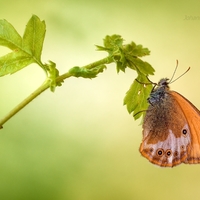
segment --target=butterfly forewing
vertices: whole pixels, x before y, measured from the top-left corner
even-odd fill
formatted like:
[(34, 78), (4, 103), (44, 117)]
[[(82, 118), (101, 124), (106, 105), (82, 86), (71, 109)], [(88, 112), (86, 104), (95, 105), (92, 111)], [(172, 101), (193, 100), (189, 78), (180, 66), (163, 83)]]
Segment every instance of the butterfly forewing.
[(176, 100), (180, 106), (182, 111), (186, 117), (187, 123), (190, 129), (191, 135), (191, 144), (188, 146), (187, 157), (184, 162), (185, 163), (193, 164), (198, 163), (200, 163), (200, 112), (194, 105), (181, 95), (179, 93), (175, 92), (173, 92), (173, 95)]

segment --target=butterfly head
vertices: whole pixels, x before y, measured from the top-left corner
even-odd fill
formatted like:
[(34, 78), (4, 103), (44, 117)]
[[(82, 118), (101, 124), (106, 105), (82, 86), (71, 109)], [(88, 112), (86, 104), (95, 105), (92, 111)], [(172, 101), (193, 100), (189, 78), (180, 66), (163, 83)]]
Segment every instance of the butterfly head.
[(168, 78), (165, 78), (161, 79), (158, 83), (157, 85), (156, 83), (150, 94), (149, 98), (147, 99), (149, 103), (150, 104), (154, 106), (155, 105), (163, 99), (164, 99), (166, 94), (167, 90), (169, 90), (169, 83), (170, 83)]
[(160, 80), (157, 85), (157, 88), (161, 87), (168, 88), (170, 87), (168, 86), (169, 84), (170, 83), (168, 78), (164, 78)]

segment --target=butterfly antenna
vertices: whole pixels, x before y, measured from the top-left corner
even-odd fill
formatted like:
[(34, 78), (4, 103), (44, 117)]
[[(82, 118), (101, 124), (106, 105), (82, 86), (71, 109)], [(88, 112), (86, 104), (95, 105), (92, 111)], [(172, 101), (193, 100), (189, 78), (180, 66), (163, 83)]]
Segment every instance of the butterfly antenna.
[[(174, 77), (178, 67), (178, 60), (176, 60), (176, 66), (172, 76), (169, 82), (170, 83), (171, 83)], [(174, 82), (174, 81), (173, 80), (173, 82)]]
[(172, 83), (174, 82), (184, 75), (190, 70), (190, 66), (185, 72), (174, 80), (169, 83)]
[[(178, 77), (176, 79), (173, 80), (174, 76), (175, 76), (175, 74), (178, 67), (178, 60), (177, 61), (176, 67), (172, 76), (172, 78), (170, 80), (169, 83), (172, 83), (174, 82), (184, 75), (190, 70), (190, 67), (183, 74)], [(173, 81), (172, 80), (173, 80)]]

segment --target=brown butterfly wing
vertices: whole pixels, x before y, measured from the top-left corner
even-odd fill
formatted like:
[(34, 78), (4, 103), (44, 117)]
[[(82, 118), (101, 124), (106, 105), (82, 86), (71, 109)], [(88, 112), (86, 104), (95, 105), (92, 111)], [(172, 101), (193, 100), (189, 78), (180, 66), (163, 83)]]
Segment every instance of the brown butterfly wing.
[[(190, 150), (192, 142), (191, 135), (191, 131), (187, 119), (187, 113), (183, 112), (182, 104), (185, 103), (187, 107), (186, 112), (192, 112), (188, 110), (194, 111), (189, 114), (195, 114), (198, 119), (200, 120), (199, 114), (197, 109), (192, 106), (187, 100), (177, 93), (172, 91), (167, 91), (167, 94), (165, 98), (154, 105), (150, 105), (146, 113), (143, 125), (143, 140), (140, 149), (141, 154), (145, 157), (151, 162), (157, 165), (165, 167), (172, 167), (187, 161), (188, 163), (192, 163), (193, 157), (199, 155), (198, 151)], [(188, 152), (194, 152), (189, 156), (188, 160)], [(179, 99), (182, 101), (179, 103)]]
[(200, 112), (194, 105), (181, 95), (179, 93), (175, 92), (172, 93), (172, 94), (180, 106), (182, 111), (184, 114), (187, 120), (187, 123), (189, 126), (191, 137), (191, 145), (188, 146), (187, 154), (187, 158), (185, 159), (184, 163), (194, 164), (196, 163), (200, 163)]

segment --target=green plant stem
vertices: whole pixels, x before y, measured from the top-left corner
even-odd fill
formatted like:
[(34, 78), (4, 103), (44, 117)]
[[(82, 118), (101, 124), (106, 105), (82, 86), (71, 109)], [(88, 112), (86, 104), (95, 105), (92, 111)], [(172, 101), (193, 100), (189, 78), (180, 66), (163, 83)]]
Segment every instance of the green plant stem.
[(97, 66), (104, 64), (109, 64), (113, 62), (113, 61), (112, 57), (109, 56), (105, 58), (95, 62), (89, 64), (82, 67), (83, 68), (91, 69)]
[[(31, 94), (20, 103), (5, 116), (0, 122), (0, 128), (3, 128), (3, 125), (16, 114), (28, 104), (33, 100), (47, 89), (50, 87), (49, 79), (47, 79), (44, 83)], [(99, 65), (104, 64), (108, 64), (114, 61), (109, 57), (107, 57), (105, 58), (100, 60), (92, 63), (82, 67), (84, 68), (91, 69)], [(59, 83), (72, 76), (69, 72), (68, 72), (61, 75), (56, 78), (56, 82)]]
[(29, 103), (39, 95), (47, 89), (49, 88), (49, 83), (47, 82), (42, 85), (26, 98), (13, 109), (0, 121), (0, 127), (3, 128), (3, 124), (4, 124), (11, 118), (16, 114)]

